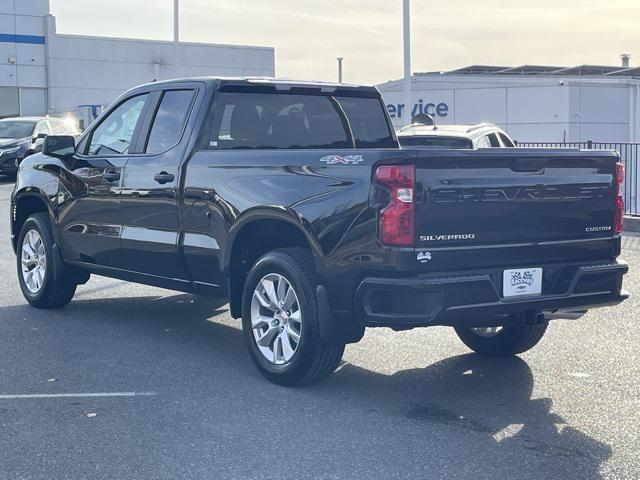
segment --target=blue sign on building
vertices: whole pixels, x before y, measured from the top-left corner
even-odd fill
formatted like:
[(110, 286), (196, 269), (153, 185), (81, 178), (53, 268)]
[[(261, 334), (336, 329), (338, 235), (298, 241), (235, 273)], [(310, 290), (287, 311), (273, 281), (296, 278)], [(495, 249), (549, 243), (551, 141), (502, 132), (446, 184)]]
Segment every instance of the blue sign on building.
[(0, 42), (11, 43), (34, 44), (38, 44), (45, 45), (45, 37), (37, 35), (32, 35), (10, 34), (0, 33)]
[[(437, 104), (433, 103), (424, 103), (421, 98), (418, 102), (413, 105), (411, 116), (413, 116), (421, 113), (425, 113), (432, 116), (447, 117), (449, 110), (448, 104), (442, 102)], [(391, 118), (402, 118), (405, 110), (405, 104), (387, 104), (387, 109)]]

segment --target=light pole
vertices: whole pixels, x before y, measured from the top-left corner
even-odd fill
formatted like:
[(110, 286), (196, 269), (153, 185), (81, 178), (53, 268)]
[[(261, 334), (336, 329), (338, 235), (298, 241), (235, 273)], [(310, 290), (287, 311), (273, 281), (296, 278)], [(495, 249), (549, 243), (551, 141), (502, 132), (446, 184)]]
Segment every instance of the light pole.
[(411, 53), (410, 18), (410, 0), (403, 0), (403, 48), (404, 70), (404, 96), (404, 113), (402, 116), (402, 123), (408, 126), (411, 122), (412, 102), (411, 67)]
[(179, 32), (179, 0), (174, 0), (173, 5), (173, 29), (174, 51), (174, 75), (176, 78), (180, 76), (179, 69), (180, 57)]
[(338, 67), (338, 83), (340, 83), (340, 85), (343, 81), (343, 66), (342, 68), (343, 62), (343, 57), (337, 57)]
[(179, 42), (179, 0), (174, 0), (173, 17), (173, 34), (174, 42), (177, 43)]

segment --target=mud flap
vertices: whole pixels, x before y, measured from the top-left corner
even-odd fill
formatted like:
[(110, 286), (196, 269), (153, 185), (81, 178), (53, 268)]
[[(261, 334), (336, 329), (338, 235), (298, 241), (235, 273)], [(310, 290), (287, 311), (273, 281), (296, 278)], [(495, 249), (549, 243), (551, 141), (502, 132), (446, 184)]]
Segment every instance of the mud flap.
[(61, 281), (64, 276), (73, 275), (73, 281), (79, 285), (87, 283), (90, 278), (90, 273), (86, 271), (76, 268), (72, 268), (64, 264), (58, 245), (56, 243), (52, 246), (54, 266), (54, 281)]
[(316, 286), (316, 294), (318, 310), (320, 338), (327, 343), (356, 343), (364, 336), (364, 327), (353, 321), (340, 321), (332, 312), (326, 290), (323, 285)]

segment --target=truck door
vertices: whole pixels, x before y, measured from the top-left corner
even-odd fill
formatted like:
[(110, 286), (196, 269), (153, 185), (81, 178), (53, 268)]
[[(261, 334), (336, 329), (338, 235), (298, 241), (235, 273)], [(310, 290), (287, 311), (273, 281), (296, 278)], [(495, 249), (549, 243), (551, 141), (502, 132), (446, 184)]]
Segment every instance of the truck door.
[(182, 87), (172, 85), (171, 89), (154, 91), (152, 105), (148, 112), (134, 153), (130, 156), (124, 169), (121, 194), (121, 208), (123, 223), (121, 238), (121, 257), (127, 270), (173, 279), (184, 278), (184, 274), (180, 272), (178, 254), (179, 222), (178, 202), (179, 182), (179, 171), (189, 136), (189, 130), (185, 128), (190, 112), (193, 107), (196, 87)]
[(66, 173), (63, 177), (64, 190), (62, 194), (66, 194), (70, 199), (59, 214), (59, 220), (62, 239), (61, 245), (66, 259), (104, 266), (117, 267), (121, 265), (119, 253), (122, 224), (119, 195), (121, 183), (122, 170), (128, 158), (130, 148), (136, 141), (140, 128), (141, 119), (149, 98), (149, 93), (140, 93), (127, 98), (114, 107), (94, 126), (90, 127), (88, 134), (84, 136), (74, 156), (63, 161)]

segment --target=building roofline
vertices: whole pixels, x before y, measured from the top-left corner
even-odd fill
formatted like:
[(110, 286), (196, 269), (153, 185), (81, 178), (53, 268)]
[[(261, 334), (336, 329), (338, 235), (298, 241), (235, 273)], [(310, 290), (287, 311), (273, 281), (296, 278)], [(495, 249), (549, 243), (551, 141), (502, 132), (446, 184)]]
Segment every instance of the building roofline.
[[(97, 40), (124, 42), (130, 42), (156, 44), (169, 45), (174, 45), (174, 42), (170, 40), (166, 40), (144, 39), (128, 37), (111, 37), (86, 35), (64, 34), (56, 33), (54, 35), (59, 38)], [(275, 51), (275, 47), (230, 44), (226, 44), (193, 42), (186, 42), (182, 41), (177, 44), (184, 46), (191, 46), (214, 47), (242, 49)]]
[(628, 77), (640, 76), (640, 67), (627, 67), (608, 65), (594, 65), (586, 64), (574, 66), (525, 65), (516, 66), (470, 65), (465, 67), (444, 71), (416, 72), (412, 75), (416, 77), (431, 77), (438, 76), (442, 77), (453, 76), (464, 76), (489, 77), (510, 75), (527, 76), (549, 76), (554, 77), (561, 76), (590, 77), (621, 76), (630, 76)]

